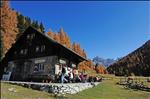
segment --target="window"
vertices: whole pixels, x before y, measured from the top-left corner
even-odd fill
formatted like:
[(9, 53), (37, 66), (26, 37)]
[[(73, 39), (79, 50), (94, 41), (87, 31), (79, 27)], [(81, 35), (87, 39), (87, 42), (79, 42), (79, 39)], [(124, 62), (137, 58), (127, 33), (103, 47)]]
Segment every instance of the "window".
[(44, 69), (44, 64), (39, 64), (39, 71), (43, 71)]
[(20, 54), (23, 54), (23, 49), (21, 49), (20, 52)]
[(45, 51), (45, 45), (41, 45), (43, 46), (38, 47), (40, 46), (36, 46), (36, 52), (40, 52), (38, 51), (43, 52)]
[(24, 49), (24, 55), (26, 55), (28, 50), (26, 49)]
[(41, 45), (43, 46), (36, 46), (36, 50), (35, 48), (36, 52), (40, 52), (38, 51), (43, 52), (45, 51), (45, 45)]
[(39, 46), (36, 46), (36, 52), (40, 51), (39, 50)]
[(42, 45), (41, 48), (41, 52), (45, 51), (45, 45)]
[(28, 39), (30, 39), (30, 35), (28, 33), (27, 38)]
[(31, 34), (30, 40), (31, 38), (32, 40), (35, 36), (35, 34)]
[(17, 51), (15, 51), (14, 53), (16, 56), (17, 52)]
[(31, 34), (29, 34), (27, 35), (27, 39), (31, 40), (35, 37), (35, 33)]
[(34, 68), (34, 72), (44, 71), (44, 64), (38, 63), (40, 64), (35, 64)]
[(38, 72), (38, 66), (36, 64), (34, 67), (34, 72)]
[(59, 63), (62, 64), (66, 64), (66, 60), (64, 59), (59, 59)]
[[(21, 49), (20, 52), (20, 54), (22, 54), (26, 55), (28, 50), (26, 49)], [(15, 53), (16, 53), (16, 52), (15, 51)]]

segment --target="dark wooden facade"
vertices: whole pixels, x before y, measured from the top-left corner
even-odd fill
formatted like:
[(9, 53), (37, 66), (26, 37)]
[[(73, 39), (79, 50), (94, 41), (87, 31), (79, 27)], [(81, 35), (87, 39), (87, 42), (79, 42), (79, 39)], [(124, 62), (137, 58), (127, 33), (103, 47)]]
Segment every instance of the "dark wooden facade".
[[(26, 80), (32, 78), (32, 77), (35, 78), (43, 79), (54, 74), (54, 65), (59, 63), (60, 60), (65, 60), (67, 65), (71, 67), (71, 64), (76, 64), (76, 65), (80, 62), (86, 60), (86, 59), (82, 57), (73, 51), (69, 49), (57, 42), (53, 40), (45, 34), (41, 33), (35, 29), (31, 27), (28, 27), (21, 36), (17, 39), (16, 43), (14, 43), (10, 49), (6, 54), (4, 58), (1, 62), (1, 68), (2, 66), (1, 73), (1, 78), (4, 71), (10, 70), (12, 72), (11, 76), (11, 80)], [(35, 66), (38, 67), (39, 71), (37, 73)]]

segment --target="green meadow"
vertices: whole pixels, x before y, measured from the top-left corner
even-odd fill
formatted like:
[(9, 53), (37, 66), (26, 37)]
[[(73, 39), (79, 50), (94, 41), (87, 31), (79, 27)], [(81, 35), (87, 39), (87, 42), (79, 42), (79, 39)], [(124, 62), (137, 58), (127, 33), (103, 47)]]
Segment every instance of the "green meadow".
[[(119, 78), (118, 78), (114, 76), (107, 76), (105, 80), (103, 80), (100, 84), (95, 87), (88, 89), (73, 95), (66, 95), (62, 97), (54, 97), (54, 95), (44, 92), (39, 91), (26, 88), (20, 86), (14, 85), (3, 83), (1, 83), (1, 99), (150, 99), (150, 92), (143, 91), (131, 89), (127, 89), (120, 85), (115, 84), (119, 81)], [(15, 92), (9, 90), (10, 88), (14, 88), (15, 90)], [(103, 76), (105, 76), (104, 74)]]
[(122, 87), (124, 86), (116, 85), (116, 84), (115, 80), (111, 79), (113, 80), (106, 80), (102, 82), (102, 83), (95, 87), (90, 89), (88, 89), (72, 96), (70, 96), (70, 99), (150, 99), (150, 92), (138, 91), (140, 90), (126, 89)]

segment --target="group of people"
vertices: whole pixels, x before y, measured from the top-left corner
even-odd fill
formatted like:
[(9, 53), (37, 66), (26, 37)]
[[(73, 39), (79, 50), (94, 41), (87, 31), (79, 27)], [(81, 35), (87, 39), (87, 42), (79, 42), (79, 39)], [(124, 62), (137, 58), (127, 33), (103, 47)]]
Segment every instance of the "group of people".
[(82, 83), (87, 82), (95, 82), (100, 81), (103, 79), (97, 76), (97, 77), (92, 76), (88, 76), (88, 75), (82, 72), (80, 72), (75, 68), (71, 68), (65, 65), (61, 65), (63, 66), (60, 66), (59, 71), (58, 70), (56, 75), (55, 73), (56, 77), (55, 75), (56, 82), (65, 83), (71, 83), (84, 82)]

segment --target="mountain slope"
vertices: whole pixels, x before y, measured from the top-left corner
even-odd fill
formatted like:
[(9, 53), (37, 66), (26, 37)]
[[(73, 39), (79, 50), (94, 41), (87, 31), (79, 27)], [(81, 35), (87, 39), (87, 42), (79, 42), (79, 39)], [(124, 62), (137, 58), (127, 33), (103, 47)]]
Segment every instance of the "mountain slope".
[(105, 66), (106, 67), (107, 67), (115, 62), (116, 60), (108, 58), (106, 59), (102, 58), (98, 56), (94, 57), (92, 61), (96, 64), (100, 64)]
[(109, 73), (113, 73), (113, 74), (122, 76), (125, 75), (130, 75), (145, 76), (150, 76), (150, 40), (148, 40), (145, 44), (136, 50), (124, 57), (119, 60), (113, 64), (108, 67), (107, 69)]

